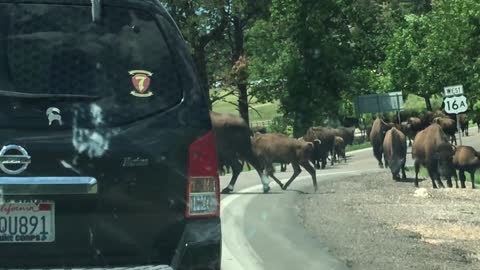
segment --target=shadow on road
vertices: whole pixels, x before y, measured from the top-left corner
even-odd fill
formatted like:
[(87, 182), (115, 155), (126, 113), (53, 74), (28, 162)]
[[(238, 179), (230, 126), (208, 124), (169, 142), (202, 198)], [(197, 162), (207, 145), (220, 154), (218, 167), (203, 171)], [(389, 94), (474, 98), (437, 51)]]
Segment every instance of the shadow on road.
[[(406, 179), (402, 179), (396, 180), (396, 182), (403, 183), (413, 183), (415, 182), (415, 178), (411, 178), (407, 177)], [(422, 182), (426, 180), (426, 179), (422, 177), (423, 178), (419, 178), (418, 181), (418, 182)]]

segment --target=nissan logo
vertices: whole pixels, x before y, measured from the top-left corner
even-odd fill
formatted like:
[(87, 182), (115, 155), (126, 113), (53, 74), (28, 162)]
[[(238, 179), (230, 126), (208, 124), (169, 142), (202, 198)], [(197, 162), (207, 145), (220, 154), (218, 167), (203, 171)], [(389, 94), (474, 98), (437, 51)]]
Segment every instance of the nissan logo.
[[(0, 170), (7, 174), (12, 175), (16, 175), (21, 173), (25, 171), (31, 162), (31, 158), (28, 153), (23, 147), (16, 145), (8, 145), (3, 147), (0, 151)], [(13, 168), (7, 168), (7, 166), (12, 167), (13, 164)]]

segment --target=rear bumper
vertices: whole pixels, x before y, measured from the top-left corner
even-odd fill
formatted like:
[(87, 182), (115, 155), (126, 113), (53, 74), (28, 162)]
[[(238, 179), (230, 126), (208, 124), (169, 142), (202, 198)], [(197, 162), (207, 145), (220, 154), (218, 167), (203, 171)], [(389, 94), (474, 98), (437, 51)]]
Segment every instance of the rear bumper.
[[(207, 219), (191, 220), (187, 222), (185, 229), (180, 240), (173, 259), (170, 265), (144, 265), (120, 267), (119, 266), (111, 267), (89, 267), (69, 268), (67, 269), (90, 270), (105, 270), (109, 269), (122, 270), (205, 270), (220, 270), (221, 262), (221, 225), (220, 218), (209, 218)], [(58, 268), (42, 268), (45, 269), (54, 270), (65, 269), (60, 267)], [(20, 269), (27, 269), (25, 268), (17, 268)]]

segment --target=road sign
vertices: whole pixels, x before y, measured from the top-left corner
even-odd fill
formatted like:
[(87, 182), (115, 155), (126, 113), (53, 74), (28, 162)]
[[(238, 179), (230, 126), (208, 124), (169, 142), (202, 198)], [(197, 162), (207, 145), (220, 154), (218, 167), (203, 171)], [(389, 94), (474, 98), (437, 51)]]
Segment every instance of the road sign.
[(446, 97), (444, 101), (445, 105), (444, 109), (447, 114), (457, 114), (466, 112), (468, 109), (468, 105), (466, 97), (462, 95), (463, 96), (456, 96)]
[(390, 92), (392, 93), (372, 94), (373, 95), (357, 96), (355, 99), (355, 110), (357, 114), (370, 113), (378, 113), (394, 111), (399, 111), (403, 109), (404, 104), (403, 99), (402, 92)]
[(444, 87), (444, 92), (446, 97), (452, 96), (463, 95), (463, 86), (461, 85), (454, 85), (456, 86), (452, 86)]

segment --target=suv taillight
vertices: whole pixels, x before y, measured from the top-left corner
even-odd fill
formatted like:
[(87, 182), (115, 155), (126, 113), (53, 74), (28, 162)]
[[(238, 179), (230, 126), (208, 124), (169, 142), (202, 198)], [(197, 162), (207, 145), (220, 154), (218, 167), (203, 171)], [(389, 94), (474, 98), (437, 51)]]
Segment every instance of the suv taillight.
[(215, 139), (213, 131), (210, 131), (204, 136), (198, 139), (191, 144), (189, 148), (189, 155), (187, 193), (187, 204), (185, 217), (189, 218), (194, 217), (205, 217), (220, 216), (220, 198), (217, 155), (215, 143)]

